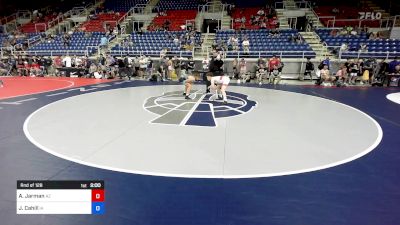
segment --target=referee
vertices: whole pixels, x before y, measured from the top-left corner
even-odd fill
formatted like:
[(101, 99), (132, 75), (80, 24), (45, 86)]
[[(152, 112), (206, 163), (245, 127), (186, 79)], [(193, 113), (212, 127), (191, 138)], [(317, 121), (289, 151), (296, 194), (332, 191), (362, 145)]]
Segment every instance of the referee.
[(217, 76), (221, 76), (223, 73), (223, 65), (224, 63), (219, 53), (215, 51), (210, 61), (209, 68), (209, 72), (207, 75), (206, 88), (206, 92), (209, 93), (210, 91), (211, 81), (211, 77)]

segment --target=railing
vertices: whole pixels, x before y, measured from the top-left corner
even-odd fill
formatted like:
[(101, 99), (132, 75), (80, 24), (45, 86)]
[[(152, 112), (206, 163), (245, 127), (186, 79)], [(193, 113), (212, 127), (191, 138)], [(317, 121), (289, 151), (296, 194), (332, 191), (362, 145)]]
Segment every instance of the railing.
[(282, 2), (275, 2), (275, 7), (274, 5), (275, 9), (285, 9), (285, 4)]
[(192, 20), (186, 20), (185, 23), (185, 29), (186, 31), (188, 27), (191, 26), (193, 30), (195, 28), (196, 22), (194, 19)]
[(339, 56), (338, 54), (339, 60), (342, 60), (348, 58), (358, 58), (356, 59), (363, 58), (376, 58), (385, 59), (394, 58), (397, 56), (399, 56), (399, 53), (395, 52), (387, 52), (389, 51), (383, 52), (370, 52), (352, 51), (343, 51), (339, 50)]
[(199, 5), (198, 8), (198, 13), (208, 13), (223, 12), (227, 11), (228, 7), (232, 7), (231, 6), (230, 4), (225, 4), (221, 3), (217, 4), (212, 4), (212, 2), (209, 2), (203, 5)]
[(133, 13), (142, 14), (143, 14), (146, 12), (144, 11), (147, 6), (146, 4), (137, 4), (130, 10), (133, 10)]
[[(341, 46), (335, 46), (329, 45), (324, 41), (322, 41), (322, 44), (324, 48), (325, 49), (321, 50), (321, 54), (324, 58), (325, 57), (329, 54), (331, 53), (332, 49), (340, 49)], [(321, 40), (319, 36), (317, 35), (320, 40)]]
[(40, 41), (41, 37), (40, 35), (35, 35), (37, 36), (34, 36), (28, 39), (28, 47), (29, 47), (36, 42)]
[(35, 55), (50, 56), (69, 55), (82, 55), (89, 56), (90, 54), (91, 53), (87, 50), (28, 50), (24, 51), (15, 51), (12, 53), (19, 55)]
[(46, 23), (35, 23), (35, 31), (38, 32), (36, 33), (41, 32), (38, 28), (38, 27), (43, 26), (44, 27), (44, 31), (48, 30), (46, 29), (48, 28)]
[(28, 10), (20, 10), (18, 11), (17, 11), (16, 15), (16, 19), (20, 19), (29, 20), (27, 19), (31, 20), (32, 18), (32, 13)]
[(126, 26), (125, 25), (121, 25), (121, 30), (120, 35), (126, 34)]
[(268, 57), (273, 55), (277, 55), (281, 58), (301, 58), (303, 59), (307, 57), (315, 56), (315, 52), (313, 51), (249, 51), (248, 54), (246, 52), (242, 51), (236, 51), (238, 52), (232, 51), (224, 52), (225, 55), (226, 53), (226, 57), (234, 57), (239, 58), (244, 57), (249, 58), (255, 58)]
[(72, 8), (72, 9), (68, 11), (68, 13), (71, 17), (78, 16), (79, 16), (84, 13), (87, 13), (87, 8), (85, 7), (76, 7)]
[(48, 29), (60, 23), (64, 20), (70, 17), (72, 12), (68, 11), (67, 12), (63, 14), (58, 16), (54, 19), (50, 21), (49, 21), (47, 25)]
[(297, 8), (302, 9), (311, 9), (312, 7), (312, 6), (311, 2), (307, 1), (296, 1), (295, 3), (297, 7)]
[(126, 13), (126, 14), (120, 18), (117, 22), (117, 24), (121, 24), (124, 20), (133, 14), (134, 14), (134, 8), (132, 8), (127, 12)]
[(205, 53), (208, 58), (210, 56), (211, 48), (212, 47), (204, 46), (196, 46), (198, 47), (194, 47), (192, 50), (192, 54), (194, 57), (196, 52), (200, 52), (202, 56), (203, 56)]
[[(122, 50), (112, 50), (107, 53), (113, 55), (122, 57), (128, 55), (138, 55), (143, 56), (141, 55), (152, 56), (156, 56), (161, 57), (161, 51), (147, 50), (124, 50), (120, 49)], [(193, 51), (169, 51), (164, 55), (169, 57), (172, 56), (187, 57), (189, 52), (190, 54), (190, 56), (193, 57)]]
[[(93, 54), (97, 54), (99, 56), (101, 53), (100, 48), (101, 50), (100, 45), (96, 46), (87, 46), (86, 49), (87, 55), (88, 57), (91, 53)], [(93, 50), (94, 49), (97, 51), (93, 52)]]
[[(371, 26), (365, 23), (378, 22), (379, 22), (379, 28), (391, 28), (394, 24), (396, 18), (394, 16), (394, 19), (390, 18), (382, 19), (337, 19), (335, 18), (327, 21), (327, 25), (325, 26), (332, 28), (336, 27), (337, 23), (339, 22), (343, 22), (348, 24), (353, 22), (356, 23), (358, 22), (358, 27), (363, 27), (364, 25)], [(325, 18), (323, 17), (318, 17), (321, 18)]]
[(113, 21), (104, 21), (103, 24), (104, 31), (107, 32), (107, 25), (115, 24), (113, 25), (116, 27), (118, 23), (116, 20), (111, 20)]
[[(311, 9), (312, 7), (311, 2), (307, 1), (294, 1), (296, 8), (301, 9)], [(286, 9), (286, 7), (285, 2), (281, 1), (282, 2), (275, 2), (275, 9)]]
[(5, 52), (9, 52), (12, 56), (13, 55), (14, 49), (14, 47), (12, 46), (8, 47), (0, 47), (0, 56), (2, 59), (5, 55)]
[(15, 13), (11, 15), (4, 18), (0, 19), (0, 25), (4, 25), (16, 19), (17, 18), (17, 14)]

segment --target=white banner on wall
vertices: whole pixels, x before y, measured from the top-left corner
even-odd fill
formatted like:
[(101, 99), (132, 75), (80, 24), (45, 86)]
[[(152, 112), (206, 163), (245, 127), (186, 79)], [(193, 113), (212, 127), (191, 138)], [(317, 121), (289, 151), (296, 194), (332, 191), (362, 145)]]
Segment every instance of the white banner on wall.
[(374, 20), (378, 20), (382, 18), (382, 13), (378, 12), (374, 13), (376, 12), (359, 12), (359, 19), (365, 19)]

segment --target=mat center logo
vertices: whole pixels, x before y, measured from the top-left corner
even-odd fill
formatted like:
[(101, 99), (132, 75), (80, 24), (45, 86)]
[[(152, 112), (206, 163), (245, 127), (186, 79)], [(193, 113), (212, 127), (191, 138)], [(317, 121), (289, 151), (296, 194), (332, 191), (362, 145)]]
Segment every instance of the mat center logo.
[(186, 100), (180, 91), (168, 92), (163, 94), (163, 95), (151, 97), (146, 100), (143, 107), (148, 111), (157, 115), (157, 117), (149, 122), (155, 124), (162, 124), (184, 126), (192, 126), (215, 127), (217, 126), (216, 118), (230, 117), (244, 114), (249, 112), (254, 107), (258, 104), (255, 101), (249, 100), (247, 95), (233, 92), (227, 92), (228, 103), (224, 105), (222, 100), (210, 101), (212, 94), (204, 94), (197, 90), (193, 90), (190, 100)]

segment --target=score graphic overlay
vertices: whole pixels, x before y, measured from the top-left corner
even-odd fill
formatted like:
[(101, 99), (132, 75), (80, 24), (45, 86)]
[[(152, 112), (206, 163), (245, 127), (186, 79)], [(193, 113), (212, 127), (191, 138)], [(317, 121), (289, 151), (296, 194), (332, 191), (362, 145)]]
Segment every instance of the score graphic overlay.
[(104, 214), (105, 210), (105, 204), (104, 206), (105, 196), (104, 181), (33, 181), (17, 181), (16, 203), (16, 208), (17, 214)]

